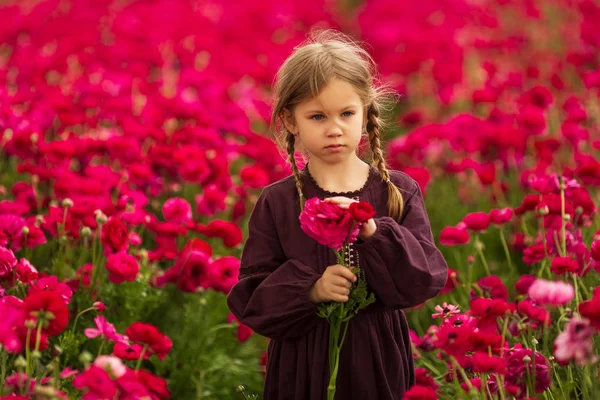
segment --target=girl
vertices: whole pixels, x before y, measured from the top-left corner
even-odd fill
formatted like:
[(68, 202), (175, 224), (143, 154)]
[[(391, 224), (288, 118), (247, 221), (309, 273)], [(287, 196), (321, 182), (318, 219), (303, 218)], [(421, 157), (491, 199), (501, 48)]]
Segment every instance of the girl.
[[(272, 118), (272, 129), (282, 137), (294, 175), (265, 187), (254, 207), (249, 222), (249, 234), (242, 254), (239, 280), (227, 297), (229, 308), (238, 319), (258, 333), (270, 338), (264, 396), (265, 400), (325, 400), (329, 375), (328, 354), (329, 324), (317, 315), (317, 303), (348, 300), (349, 288), (356, 278), (350, 270), (336, 263), (334, 252), (310, 238), (301, 230), (298, 218), (306, 199), (316, 196), (346, 208), (354, 201), (363, 200), (373, 204), (377, 216), (361, 227), (359, 239), (349, 250), (348, 263), (360, 267), (377, 301), (352, 319), (341, 351), (336, 398), (343, 400), (401, 400), (404, 392), (414, 383), (414, 369), (407, 321), (402, 309), (416, 306), (433, 297), (444, 287), (447, 276), (447, 264), (434, 242), (420, 189), (414, 180), (403, 172), (387, 170), (380, 145), (381, 111), (386, 92), (374, 85), (373, 62), (366, 51), (341, 34), (327, 31), (314, 34), (304, 46), (297, 47), (278, 72), (274, 90), (276, 97)], [(368, 139), (372, 156), (371, 164), (360, 160), (357, 151), (363, 135)], [(309, 162), (301, 170), (296, 166), (296, 150), (303, 150)]]

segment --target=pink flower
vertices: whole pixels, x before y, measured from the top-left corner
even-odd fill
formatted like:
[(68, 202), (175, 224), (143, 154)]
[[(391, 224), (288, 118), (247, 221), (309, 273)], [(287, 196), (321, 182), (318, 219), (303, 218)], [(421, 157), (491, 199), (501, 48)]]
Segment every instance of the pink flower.
[(321, 244), (334, 249), (340, 251), (346, 241), (351, 242), (356, 241), (359, 230), (358, 224), (355, 224), (354, 219), (348, 211), (343, 209), (336, 204), (329, 203), (322, 201), (316, 196), (306, 201), (304, 209), (300, 214), (299, 218), (302, 230), (309, 236)]
[(0, 279), (9, 276), (12, 272), (13, 268), (17, 265), (17, 260), (12, 250), (0, 246)]
[(454, 305), (450, 305), (443, 301), (442, 306), (438, 305), (436, 305), (435, 310), (439, 312), (437, 313), (432, 314), (432, 318), (445, 318), (451, 315), (460, 313), (458, 306)]
[(86, 389), (85, 393), (82, 398), (88, 400), (113, 399), (117, 393), (117, 384), (114, 382), (106, 371), (98, 366), (92, 365), (85, 371), (76, 376), (73, 381), (73, 386), (78, 390)]
[(116, 357), (107, 355), (100, 355), (94, 360), (93, 365), (101, 368), (107, 372), (113, 379), (121, 377), (125, 374), (127, 369), (120, 359)]
[(565, 305), (573, 299), (574, 295), (574, 290), (572, 285), (559, 281), (550, 281), (542, 279), (538, 279), (529, 287), (528, 294), (531, 299), (538, 304), (553, 305)]
[(192, 220), (192, 213), (190, 204), (185, 200), (181, 198), (170, 198), (163, 204), (162, 208), (162, 212), (164, 217), (166, 221), (173, 223), (178, 224)]
[(139, 271), (139, 266), (137, 260), (132, 256), (124, 252), (120, 252), (108, 256), (105, 266), (109, 273), (108, 277), (111, 282), (117, 284), (127, 281), (135, 281), (136, 278)]
[(574, 318), (569, 321), (565, 331), (556, 336), (554, 351), (554, 355), (559, 362), (565, 364), (571, 361), (575, 361), (578, 365), (585, 365), (597, 361), (597, 356), (593, 355), (594, 348), (592, 340), (596, 330), (590, 325), (590, 321), (586, 319)]
[(95, 338), (101, 336), (109, 340), (116, 342), (121, 342), (126, 341), (126, 337), (124, 335), (118, 334), (113, 324), (107, 322), (104, 316), (96, 316), (93, 321), (96, 323), (97, 329), (92, 328), (88, 328), (84, 330), (85, 336), (89, 338)]

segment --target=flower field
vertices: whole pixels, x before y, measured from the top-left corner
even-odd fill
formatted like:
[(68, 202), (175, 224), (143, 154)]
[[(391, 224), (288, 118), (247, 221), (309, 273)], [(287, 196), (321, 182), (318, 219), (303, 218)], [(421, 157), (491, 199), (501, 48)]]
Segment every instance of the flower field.
[(381, 70), (381, 79), (400, 93), (398, 104), (388, 115), (392, 123), (386, 134), (386, 158), (391, 168), (404, 171), (420, 183), (435, 238), (450, 267), (448, 281), (440, 296), (408, 312), (418, 382), (403, 396), (407, 399), (597, 399), (599, 389), (600, 309), (600, 190), (600, 2), (596, 0), (423, 0), (416, 2), (384, 0), (256, 0), (0, 0), (0, 399), (241, 399), (262, 392), (267, 340), (235, 320), (224, 300), (237, 278), (249, 214), (262, 187), (291, 174), (283, 156), (266, 133), (271, 107), (270, 86), (278, 67), (312, 28), (335, 28), (363, 41)]

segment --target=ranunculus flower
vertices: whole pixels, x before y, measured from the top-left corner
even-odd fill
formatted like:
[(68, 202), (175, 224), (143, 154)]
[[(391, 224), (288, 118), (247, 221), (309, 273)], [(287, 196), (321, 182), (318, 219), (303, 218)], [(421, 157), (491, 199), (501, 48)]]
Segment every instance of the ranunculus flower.
[(162, 208), (162, 212), (164, 217), (166, 221), (177, 224), (183, 223), (188, 221), (192, 219), (192, 213), (190, 204), (184, 199), (180, 198), (170, 198), (163, 204)]
[(110, 217), (102, 227), (101, 234), (101, 241), (105, 249), (105, 255), (119, 252), (127, 250), (129, 242), (129, 233), (127, 227), (121, 219), (116, 217)]
[(69, 320), (69, 311), (65, 301), (60, 295), (52, 291), (42, 291), (29, 294), (24, 300), (23, 309), (28, 320), (32, 317), (42, 324), (42, 332), (49, 336), (54, 336), (59, 334), (67, 327)]
[(482, 231), (488, 228), (490, 224), (491, 220), (489, 215), (484, 212), (475, 212), (466, 215), (462, 220), (465, 224), (468, 229), (475, 231)]
[(489, 215), (491, 222), (497, 225), (503, 225), (509, 222), (513, 218), (514, 214), (513, 210), (510, 208), (504, 208), (502, 209), (492, 209)]
[(409, 390), (405, 392), (403, 396), (403, 400), (437, 400), (438, 398), (436, 391), (431, 388), (427, 386), (413, 385)]
[[(120, 341), (115, 343), (113, 347), (113, 355), (120, 358), (124, 360), (138, 360), (141, 356), (142, 351), (143, 347), (139, 344), (130, 344), (124, 341)], [(144, 355), (144, 359), (148, 358), (150, 354), (147, 351)]]
[(0, 246), (0, 279), (9, 276), (12, 272), (13, 268), (17, 265), (17, 259), (14, 254), (12, 250)]
[(551, 261), (550, 271), (557, 275), (562, 275), (568, 272), (575, 273), (579, 271), (580, 269), (578, 262), (570, 257), (556, 257)]
[(593, 297), (590, 300), (582, 302), (578, 305), (578, 310), (582, 317), (589, 319), (592, 326), (593, 326), (600, 331), (600, 288), (595, 288)]
[(237, 257), (229, 256), (224, 256), (215, 260), (211, 263), (212, 277), (212, 281), (211, 286), (216, 290), (228, 294), (231, 289), (237, 282), (240, 265), (240, 261)]
[(92, 365), (85, 371), (81, 373), (73, 379), (73, 385), (75, 388), (80, 390), (85, 389), (84, 400), (109, 399), (113, 399), (117, 393), (117, 384), (114, 382), (106, 371), (98, 366)]
[(454, 227), (449, 226), (443, 228), (440, 234), (440, 244), (447, 246), (451, 246), (462, 245), (468, 243), (470, 239), (470, 235), (465, 229), (461, 229)]
[(139, 271), (139, 265), (136, 258), (124, 252), (112, 254), (107, 258), (105, 266), (109, 273), (108, 277), (111, 282), (117, 284), (127, 281), (135, 281), (136, 278)]
[(126, 329), (125, 333), (131, 341), (137, 342), (148, 346), (148, 350), (156, 354), (161, 361), (165, 358), (172, 348), (172, 343), (171, 339), (162, 333), (154, 326), (150, 324), (139, 322), (134, 322)]
[(515, 284), (515, 288), (518, 294), (527, 294), (530, 286), (534, 283), (537, 278), (533, 275), (522, 275), (519, 279)]
[(48, 276), (40, 279), (29, 287), (28, 295), (40, 291), (52, 291), (56, 293), (62, 297), (66, 304), (69, 304), (73, 293), (70, 287), (65, 283), (59, 282), (57, 276)]
[(86, 328), (84, 331), (85, 336), (89, 338), (95, 338), (101, 336), (109, 340), (117, 342), (121, 342), (126, 340), (125, 336), (117, 333), (116, 329), (113, 324), (107, 322), (104, 316), (96, 316), (94, 319), (97, 328)]
[(238, 326), (237, 331), (237, 337), (239, 342), (244, 342), (248, 340), (253, 334), (254, 333), (251, 328), (242, 323), (231, 313), (228, 316), (227, 320), (230, 324), (235, 322)]
[[(349, 242), (354, 242), (358, 236), (359, 228), (358, 224), (355, 224), (354, 219), (348, 211), (343, 209), (336, 204), (326, 202), (314, 197), (306, 201), (304, 209), (300, 214), (299, 218), (302, 230), (309, 236), (321, 244), (334, 249), (340, 251), (348, 238)], [(354, 228), (350, 231), (354, 223)]]
[(94, 360), (93, 365), (101, 368), (110, 374), (112, 378), (118, 378), (122, 376), (126, 373), (127, 369), (120, 359), (116, 357), (107, 355), (100, 355)]
[(582, 319), (575, 317), (570, 320), (565, 330), (556, 337), (554, 349), (554, 354), (558, 362), (565, 364), (571, 361), (573, 361), (580, 365), (585, 365), (596, 361), (598, 357), (594, 354), (593, 337), (597, 331), (590, 325), (590, 321), (586, 319)]
[(375, 212), (373, 208), (370, 203), (363, 201), (355, 202), (351, 203), (349, 207), (349, 211), (353, 217), (356, 221), (362, 223), (367, 221), (375, 216)]
[(29, 284), (38, 279), (39, 274), (35, 267), (25, 258), (21, 258), (16, 266), (17, 279), (25, 284)]
[(550, 281), (542, 279), (537, 279), (529, 288), (528, 293), (529, 297), (538, 304), (551, 305), (565, 305), (571, 301), (575, 295), (573, 285), (559, 281)]
[(222, 239), (224, 245), (229, 248), (235, 247), (241, 243), (243, 236), (241, 229), (238, 226), (231, 222), (222, 220), (212, 220), (208, 225), (204, 226), (200, 224), (193, 228), (198, 232), (210, 238), (214, 237), (218, 237)]

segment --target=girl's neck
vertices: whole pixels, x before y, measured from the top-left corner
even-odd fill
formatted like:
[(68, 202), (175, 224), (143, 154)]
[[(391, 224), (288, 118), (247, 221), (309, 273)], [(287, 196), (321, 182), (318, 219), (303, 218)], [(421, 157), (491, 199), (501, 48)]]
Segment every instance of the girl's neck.
[(361, 189), (364, 185), (368, 178), (370, 166), (359, 158), (354, 157), (343, 163), (330, 164), (319, 162), (320, 160), (316, 159), (310, 160), (307, 167), (310, 174), (316, 182), (318, 186), (327, 191), (338, 193), (351, 192)]

